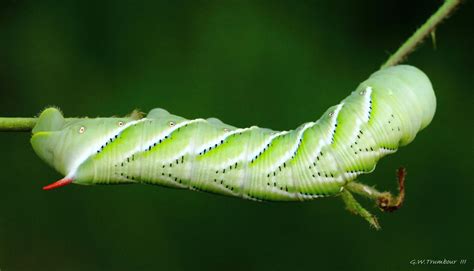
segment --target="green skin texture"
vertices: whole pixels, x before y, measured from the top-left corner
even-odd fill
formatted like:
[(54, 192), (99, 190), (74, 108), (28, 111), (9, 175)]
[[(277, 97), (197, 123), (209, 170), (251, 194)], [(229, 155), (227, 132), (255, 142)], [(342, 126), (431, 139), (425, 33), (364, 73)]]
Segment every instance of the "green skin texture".
[(426, 127), (432, 120), (436, 106), (436, 99), (429, 79), (423, 72), (412, 66), (400, 65), (375, 72), (342, 102), (329, 108), (318, 121), (306, 123), (294, 130), (280, 132), (254, 126), (242, 129), (227, 125), (215, 118), (190, 120), (173, 115), (162, 109), (154, 109), (144, 118), (138, 120), (130, 118), (65, 119), (56, 108), (48, 108), (42, 112), (34, 129), (31, 143), (36, 153), (46, 162), (75, 183), (87, 185), (102, 184), (143, 183), (203, 191), (255, 200), (276, 201), (299, 201), (339, 194), (347, 183), (355, 179), (358, 175), (371, 172), (380, 158), (411, 142), (419, 131)]

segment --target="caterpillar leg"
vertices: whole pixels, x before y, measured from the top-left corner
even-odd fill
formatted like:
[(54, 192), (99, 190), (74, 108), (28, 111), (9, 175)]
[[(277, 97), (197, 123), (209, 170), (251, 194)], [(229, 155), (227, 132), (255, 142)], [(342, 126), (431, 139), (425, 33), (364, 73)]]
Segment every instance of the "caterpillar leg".
[(404, 184), (405, 180), (406, 172), (405, 168), (401, 167), (397, 170), (397, 177), (399, 185), (399, 195), (395, 196), (388, 192), (380, 192), (374, 188), (357, 182), (352, 182), (346, 185), (346, 188), (350, 191), (374, 200), (377, 202), (377, 206), (383, 211), (388, 212), (392, 212), (399, 209), (402, 205), (404, 201), (405, 195), (405, 186)]
[(360, 205), (353, 196), (347, 189), (344, 189), (341, 194), (341, 196), (345, 204), (347, 209), (351, 212), (364, 218), (367, 222), (377, 230), (379, 230), (380, 226), (376, 217), (369, 212)]

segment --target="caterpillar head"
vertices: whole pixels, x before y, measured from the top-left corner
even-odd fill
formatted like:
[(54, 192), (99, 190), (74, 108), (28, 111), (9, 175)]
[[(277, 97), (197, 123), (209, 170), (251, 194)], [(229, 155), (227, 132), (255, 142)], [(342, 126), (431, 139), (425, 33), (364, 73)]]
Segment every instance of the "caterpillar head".
[[(31, 141), (34, 150), (40, 158), (66, 177), (50, 186), (44, 188), (47, 189), (64, 185), (71, 182), (75, 179), (76, 171), (81, 164), (90, 156), (100, 150), (102, 146), (128, 122), (131, 118), (96, 118), (92, 119), (80, 118), (65, 119), (60, 111), (55, 108), (48, 108), (40, 114), (37, 123), (33, 130)], [(86, 183), (91, 180), (85, 180), (84, 183)]]
[(432, 120), (436, 110), (436, 97), (431, 82), (424, 72), (415, 67), (407, 65), (399, 65), (380, 70), (374, 73), (365, 81), (360, 84), (356, 91), (359, 92), (365, 89), (369, 86), (376, 91), (375, 95), (379, 105), (394, 105), (390, 107), (396, 108), (404, 114), (399, 114), (405, 127), (402, 138), (400, 140), (400, 146), (404, 146), (413, 141), (418, 132), (427, 127)]

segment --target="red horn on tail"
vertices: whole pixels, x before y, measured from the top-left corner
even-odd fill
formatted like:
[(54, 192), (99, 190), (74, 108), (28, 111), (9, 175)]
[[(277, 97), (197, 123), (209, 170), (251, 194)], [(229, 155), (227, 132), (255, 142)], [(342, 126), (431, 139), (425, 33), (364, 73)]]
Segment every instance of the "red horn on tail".
[(49, 190), (61, 187), (69, 184), (73, 182), (73, 179), (71, 178), (63, 178), (49, 185), (43, 187), (43, 190)]

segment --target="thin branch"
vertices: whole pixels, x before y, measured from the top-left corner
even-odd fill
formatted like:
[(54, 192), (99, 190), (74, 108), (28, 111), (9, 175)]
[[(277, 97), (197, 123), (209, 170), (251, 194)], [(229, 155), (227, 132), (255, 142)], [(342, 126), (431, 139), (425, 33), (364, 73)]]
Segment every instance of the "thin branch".
[(354, 181), (346, 184), (345, 188), (351, 192), (368, 198), (377, 202), (378, 207), (383, 211), (392, 212), (400, 208), (404, 202), (405, 194), (405, 182), (406, 172), (405, 168), (402, 167), (397, 170), (397, 178), (399, 186), (399, 195), (395, 196), (388, 192), (380, 192), (374, 188)]
[(381, 66), (381, 69), (396, 65), (405, 60), (408, 55), (415, 50), (417, 46), (423, 42), (430, 34), (434, 32), (437, 26), (452, 13), (455, 9), (461, 2), (461, 0), (446, 0), (443, 5), (439, 8), (437, 12), (430, 17), (402, 46)]
[[(428, 36), (432, 33), (439, 24), (451, 14), (456, 7), (460, 4), (461, 0), (446, 0), (445, 2), (435, 14), (431, 16), (425, 24), (420, 28), (399, 48), (395, 54), (393, 54), (381, 68), (384, 68), (398, 64), (402, 61)], [(37, 119), (35, 118), (0, 118), (0, 132), (5, 132), (9, 131), (16, 132), (27, 132), (32, 130), (36, 123)]]
[(0, 118), (0, 132), (28, 132), (32, 130), (35, 125), (37, 121), (37, 118)]

